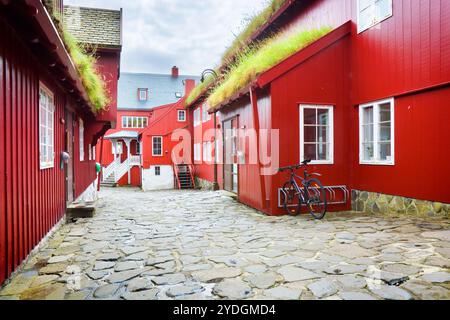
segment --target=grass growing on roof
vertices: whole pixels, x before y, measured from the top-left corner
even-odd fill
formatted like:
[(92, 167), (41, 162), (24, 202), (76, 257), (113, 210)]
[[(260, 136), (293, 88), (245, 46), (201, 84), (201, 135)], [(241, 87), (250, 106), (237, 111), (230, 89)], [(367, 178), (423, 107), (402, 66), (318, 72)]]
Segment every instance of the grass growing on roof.
[(215, 79), (212, 75), (206, 76), (204, 82), (200, 82), (191, 92), (188, 96), (185, 102), (186, 106), (191, 104), (193, 102), (205, 92), (213, 83)]
[(222, 63), (227, 64), (232, 57), (240, 52), (243, 46), (245, 46), (250, 37), (262, 26), (269, 20), (276, 11), (282, 7), (282, 5), (288, 0), (269, 0), (268, 6), (262, 11), (249, 20), (248, 24), (240, 34), (236, 38), (233, 42), (231, 46), (227, 49), (222, 58)]
[(95, 56), (95, 51), (88, 52), (87, 48), (82, 46), (67, 30), (63, 30), (63, 37), (68, 51), (77, 69), (88, 96), (93, 108), (93, 112), (96, 113), (106, 108), (110, 101), (105, 84), (98, 71), (95, 65), (97, 60)]
[(252, 45), (238, 55), (236, 61), (229, 66), (229, 70), (224, 79), (213, 91), (208, 99), (208, 104), (212, 107), (216, 106), (230, 98), (236, 93), (243, 89), (253, 81), (260, 74), (271, 68), (331, 31), (332, 29), (328, 27), (319, 29), (298, 31), (293, 33), (289, 32), (282, 32), (258, 44)]

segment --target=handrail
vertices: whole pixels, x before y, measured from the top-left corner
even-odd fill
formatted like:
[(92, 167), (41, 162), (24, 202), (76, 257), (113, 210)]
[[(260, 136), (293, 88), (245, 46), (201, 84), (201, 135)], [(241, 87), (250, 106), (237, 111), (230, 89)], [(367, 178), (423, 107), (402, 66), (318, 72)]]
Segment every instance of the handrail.
[(181, 189), (181, 182), (179, 178), (179, 170), (178, 165), (174, 164), (173, 163), (174, 168), (175, 178), (176, 178), (176, 182), (178, 185), (178, 189)]
[(119, 165), (115, 172), (115, 181), (116, 183), (127, 173), (130, 168), (130, 159), (128, 159)]
[(116, 170), (117, 166), (120, 164), (120, 160), (121, 159), (117, 158), (107, 167), (103, 170), (103, 181), (104, 181), (110, 177)]
[(191, 178), (192, 184), (194, 188), (195, 189), (196, 189), (196, 185), (194, 175), (195, 169), (193, 165), (189, 165), (189, 169)]

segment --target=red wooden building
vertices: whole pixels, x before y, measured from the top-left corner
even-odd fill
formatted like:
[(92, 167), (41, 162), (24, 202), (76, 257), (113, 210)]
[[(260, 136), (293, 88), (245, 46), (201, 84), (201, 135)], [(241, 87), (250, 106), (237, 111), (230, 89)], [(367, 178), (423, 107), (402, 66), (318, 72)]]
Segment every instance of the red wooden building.
[[(330, 188), (331, 210), (352, 209), (371, 212), (426, 213), (442, 213), (442, 203), (450, 203), (450, 193), (446, 184), (450, 177), (450, 144), (447, 127), (450, 119), (450, 2), (445, 0), (412, 1), (408, 0), (319, 0), (297, 1), (287, 1), (270, 17), (269, 21), (254, 32), (248, 41), (261, 41), (279, 30), (307, 29), (331, 26), (333, 31), (257, 77), (251, 85), (238, 92), (230, 99), (214, 107), (214, 115), (198, 126), (195, 144), (214, 143), (218, 160), (226, 164), (206, 165), (198, 147), (196, 171), (201, 184), (219, 187), (237, 193), (240, 201), (269, 214), (282, 214), (279, 203), (279, 189), (287, 178), (286, 174), (260, 175), (265, 163), (250, 164), (249, 146), (243, 143), (247, 131), (265, 129), (279, 130), (279, 139), (271, 140), (261, 136), (257, 143), (267, 145), (273, 156), (279, 148), (279, 167), (295, 164), (308, 157), (313, 160), (311, 170), (321, 173), (324, 184)], [(188, 106), (195, 114), (202, 114), (201, 107), (205, 108), (206, 93)], [(201, 135), (212, 126), (219, 130), (215, 140)], [(237, 129), (227, 136), (224, 132), (232, 128)]]
[(174, 189), (177, 185), (177, 171), (172, 160), (172, 149), (177, 145), (171, 141), (173, 132), (179, 129), (188, 129), (190, 123), (187, 111), (185, 110), (183, 97), (195, 87), (196, 76), (180, 75), (178, 67), (173, 67), (170, 74), (122, 73), (119, 83), (118, 106), (118, 124), (116, 128), (108, 131), (102, 144), (102, 148), (97, 151), (103, 167), (102, 180), (104, 185), (135, 186), (147, 190)]
[[(89, 28), (105, 28), (117, 36), (100, 43), (91, 37), (79, 40), (99, 47), (99, 68), (106, 82), (111, 99), (109, 111), (100, 115), (94, 113), (88, 95), (73, 61), (68, 52), (56, 25), (55, 17), (68, 19), (66, 27), (70, 27), (72, 17), (84, 22), (77, 25), (79, 35), (83, 31), (86, 9), (76, 9), (78, 16), (63, 14), (63, 1), (45, 1), (45, 6), (40, 0), (18, 0), (14, 1), (0, 1), (0, 199), (0, 284), (4, 281), (21, 263), (46, 234), (64, 217), (67, 205), (74, 201), (89, 201), (95, 199), (95, 187), (96, 173), (94, 148), (99, 137), (116, 123), (115, 111), (121, 47), (121, 12), (96, 10), (93, 15), (106, 13), (107, 18)], [(62, 152), (67, 152), (71, 157), (65, 164), (62, 160)]]

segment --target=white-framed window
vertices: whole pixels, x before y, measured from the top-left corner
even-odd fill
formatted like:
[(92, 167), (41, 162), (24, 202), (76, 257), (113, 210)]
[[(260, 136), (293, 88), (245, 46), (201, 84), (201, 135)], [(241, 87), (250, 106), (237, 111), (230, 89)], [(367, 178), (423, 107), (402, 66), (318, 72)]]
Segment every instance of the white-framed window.
[(122, 142), (118, 142), (116, 143), (112, 143), (112, 154), (121, 155), (123, 154), (123, 144)]
[(154, 167), (155, 171), (155, 176), (161, 176), (161, 168), (160, 166), (156, 166)]
[(361, 105), (359, 110), (360, 134), (360, 164), (377, 165), (395, 165), (395, 132), (394, 125), (395, 121), (394, 98)]
[(54, 96), (52, 92), (40, 82), (39, 99), (39, 122), (40, 120), (39, 132), (40, 138), (39, 142), (40, 150), (40, 169), (46, 169), (54, 167), (54, 102)]
[(93, 156), (92, 152), (92, 148), (91, 144), (89, 144), (88, 149), (89, 157), (89, 161), (92, 161), (93, 160), (92, 156)]
[(211, 120), (211, 116), (208, 112), (208, 105), (205, 103), (202, 107), (202, 121), (203, 123), (207, 122)]
[(201, 109), (199, 106), (198, 108), (194, 110), (193, 119), (194, 117), (193, 121), (194, 127), (196, 127), (200, 125), (201, 123)]
[(201, 153), (201, 149), (202, 145), (199, 143), (195, 144), (194, 145), (194, 161), (199, 162), (201, 161), (202, 157)]
[(84, 144), (84, 123), (82, 119), (80, 117), (79, 122), (79, 146), (80, 160), (81, 162), (84, 161), (85, 157)]
[(215, 148), (214, 152), (215, 154), (215, 158), (216, 164), (220, 164), (221, 162), (221, 145), (222, 145), (220, 140), (218, 139), (216, 139), (215, 142)]
[(124, 116), (122, 116), (122, 128), (139, 129), (146, 128), (148, 125), (148, 117), (125, 116)]
[(178, 110), (178, 122), (186, 122), (186, 110)]
[(203, 161), (209, 163), (213, 162), (212, 161), (212, 145), (211, 141), (207, 141), (209, 142), (203, 142)]
[(334, 164), (334, 109), (332, 106), (312, 105), (300, 105), (300, 154), (301, 162), (308, 159), (312, 160), (312, 164)]
[(93, 156), (93, 160), (96, 160), (96, 146), (93, 146), (92, 149)]
[(393, 0), (357, 0), (358, 24), (358, 34), (372, 27), (389, 18), (393, 15)]
[(152, 155), (155, 156), (163, 156), (163, 138), (160, 136), (155, 136), (153, 137), (152, 138)]
[(148, 89), (146, 88), (139, 88), (138, 91), (138, 100), (141, 101), (147, 101), (148, 99)]

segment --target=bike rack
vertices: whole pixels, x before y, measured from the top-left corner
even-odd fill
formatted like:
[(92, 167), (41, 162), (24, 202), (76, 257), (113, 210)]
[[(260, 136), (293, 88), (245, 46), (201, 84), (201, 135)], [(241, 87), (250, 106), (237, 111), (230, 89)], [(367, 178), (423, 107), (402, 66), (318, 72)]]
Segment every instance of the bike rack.
[[(350, 199), (350, 193), (347, 187), (348, 186), (341, 185), (343, 186), (330, 186), (324, 187), (327, 193), (327, 204), (330, 205), (343, 205), (347, 204), (349, 199)], [(283, 188), (279, 188), (278, 197), (278, 206), (279, 208), (283, 208), (283, 204), (281, 202), (281, 196), (282, 194), (287, 195), (287, 191)], [(342, 200), (336, 200), (340, 198), (336, 197), (342, 192)], [(318, 188), (312, 188), (309, 190), (314, 190), (318, 195)], [(302, 207), (306, 205), (302, 203)], [(293, 207), (295, 206), (291, 206), (289, 207)]]

